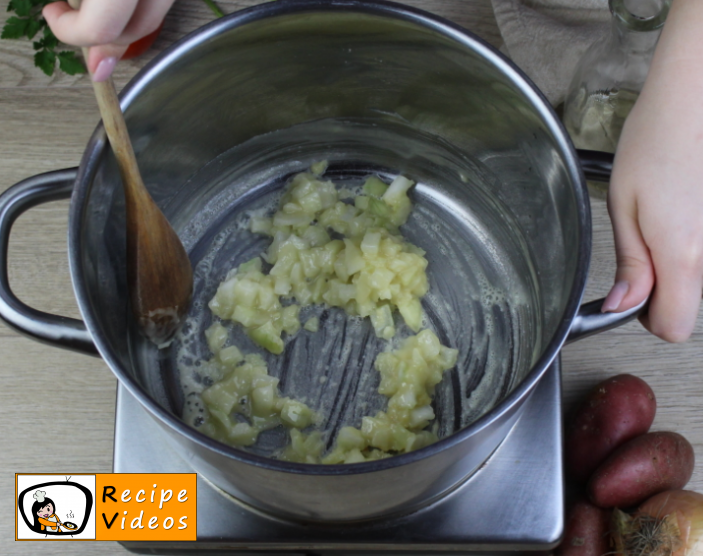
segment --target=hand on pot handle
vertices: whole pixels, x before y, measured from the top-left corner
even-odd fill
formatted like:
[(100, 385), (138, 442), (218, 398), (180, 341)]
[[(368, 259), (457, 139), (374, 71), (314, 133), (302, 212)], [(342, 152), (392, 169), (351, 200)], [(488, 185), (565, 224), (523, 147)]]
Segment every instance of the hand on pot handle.
[(617, 312), (629, 309), (643, 301), (654, 287), (648, 312), (641, 320), (646, 328), (664, 340), (678, 343), (689, 338), (695, 325), (703, 288), (703, 103), (703, 41), (699, 33), (703, 25), (703, 3), (698, 0), (675, 0), (658, 45), (646, 84), (625, 125), (617, 150), (609, 194), (608, 205), (614, 229), (618, 266), (615, 283), (604, 304), (603, 310)]
[(174, 0), (83, 0), (80, 10), (73, 10), (67, 2), (54, 2), (44, 7), (43, 14), (49, 26), (59, 40), (71, 45), (90, 47), (90, 55), (87, 63), (89, 71), (95, 81), (104, 81), (111, 75), (116, 63), (126, 51), (130, 44), (154, 32), (160, 25)]

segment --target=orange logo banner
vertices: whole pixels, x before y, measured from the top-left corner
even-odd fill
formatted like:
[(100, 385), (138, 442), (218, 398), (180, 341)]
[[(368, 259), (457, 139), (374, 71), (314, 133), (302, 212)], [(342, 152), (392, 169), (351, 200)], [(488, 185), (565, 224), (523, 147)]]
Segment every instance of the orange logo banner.
[(193, 541), (197, 539), (197, 491), (196, 480), (197, 474), (97, 474), (95, 496), (96, 522), (96, 540), (107, 541)]
[(15, 474), (16, 500), (16, 541), (197, 541), (197, 477), (196, 473), (182, 474)]

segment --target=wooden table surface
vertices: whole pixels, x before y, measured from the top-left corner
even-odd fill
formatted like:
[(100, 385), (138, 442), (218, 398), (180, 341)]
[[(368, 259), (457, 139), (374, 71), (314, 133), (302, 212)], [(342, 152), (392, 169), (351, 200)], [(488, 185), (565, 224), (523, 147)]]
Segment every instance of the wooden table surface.
[[(0, 522), (0, 554), (35, 554), (38, 544), (14, 542), (14, 473), (94, 473), (111, 471), (116, 380), (103, 361), (35, 343), (0, 323), (0, 416), (2, 424), (0, 446), (0, 504), (4, 517)], [(2, 40), (0, 44), (0, 192), (24, 178), (43, 172), (77, 165), (87, 142), (99, 119), (91, 85), (86, 77), (56, 76), (49, 79), (33, 66), (33, 51), (30, 42)], [(689, 487), (703, 493), (703, 377), (701, 373), (703, 348), (703, 319), (699, 319), (693, 339), (682, 345), (669, 345), (650, 335), (637, 323), (572, 344), (563, 350), (564, 394), (567, 407), (599, 380), (618, 373), (631, 373), (646, 379), (656, 391), (659, 409), (654, 429), (679, 431), (693, 443), (699, 462)], [(31, 305), (47, 312), (78, 317), (68, 270), (66, 244), (68, 202), (56, 202), (33, 209), (20, 218), (13, 229), (10, 244), (10, 282), (17, 295)], [(212, 14), (200, 0), (177, 0), (154, 47), (141, 59), (119, 63), (114, 77), (120, 89), (150, 58), (187, 33), (212, 19)], [(414, 0), (405, 2), (457, 22), (497, 46), (502, 43), (489, 0)], [(615, 269), (611, 228), (603, 199), (593, 199), (594, 249), (586, 300), (607, 294)], [(125, 550), (116, 543), (54, 543), (41, 544), (42, 555), (85, 554), (125, 554)], [(260, 2), (253, 0), (218, 0), (218, 4), (226, 14)], [(0, 26), (6, 18), (6, 1), (0, 4)]]

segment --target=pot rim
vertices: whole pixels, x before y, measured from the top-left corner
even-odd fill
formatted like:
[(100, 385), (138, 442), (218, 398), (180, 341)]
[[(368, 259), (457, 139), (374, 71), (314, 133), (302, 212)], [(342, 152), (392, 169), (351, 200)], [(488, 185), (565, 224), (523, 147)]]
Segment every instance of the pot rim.
[(462, 442), (500, 419), (527, 398), (557, 356), (566, 339), (581, 302), (587, 277), (591, 250), (591, 218), (585, 177), (568, 134), (546, 98), (520, 69), (491, 45), (457, 24), (419, 9), (383, 0), (279, 0), (247, 8), (215, 20), (193, 31), (151, 60), (125, 87), (120, 95), (121, 106), (125, 112), (131, 103), (165, 67), (196, 46), (215, 36), (250, 23), (276, 16), (294, 13), (328, 11), (342, 11), (364, 13), (406, 21), (436, 32), (475, 52), (497, 67), (523, 93), (554, 137), (556, 145), (572, 178), (578, 213), (579, 247), (573, 283), (560, 324), (538, 360), (517, 387), (487, 413), (469, 425), (433, 444), (412, 452), (369, 462), (333, 465), (292, 463), (259, 456), (225, 445), (204, 435), (158, 404), (133, 377), (123, 370), (116, 353), (100, 334), (94, 332), (99, 330), (98, 319), (91, 313), (81, 254), (81, 226), (92, 181), (107, 143), (103, 125), (99, 124), (88, 143), (80, 165), (69, 211), (69, 265), (76, 298), (85, 323), (100, 354), (123, 385), (153, 416), (191, 441), (235, 460), (270, 470), (307, 475), (354, 475), (380, 471), (398, 467), (431, 457)]

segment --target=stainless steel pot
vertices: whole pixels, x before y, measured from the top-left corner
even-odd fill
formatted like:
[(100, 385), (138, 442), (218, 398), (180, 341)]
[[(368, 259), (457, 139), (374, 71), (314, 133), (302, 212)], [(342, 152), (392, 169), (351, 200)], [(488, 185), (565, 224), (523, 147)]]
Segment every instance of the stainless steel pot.
[[(498, 446), (519, 417), (524, 403), (564, 343), (631, 320), (639, 309), (616, 315), (599, 313), (602, 300), (580, 307), (591, 247), (590, 213), (583, 172), (573, 146), (546, 100), (514, 65), (481, 40), (451, 23), (415, 9), (387, 2), (282, 0), (238, 12), (199, 29), (157, 57), (123, 91), (121, 100), (145, 182), (182, 238), (197, 268), (195, 303), (184, 334), (172, 350), (155, 351), (135, 331), (126, 300), (123, 196), (116, 167), (101, 126), (92, 136), (79, 168), (36, 176), (14, 186), (0, 198), (0, 314), (15, 329), (43, 342), (103, 357), (118, 378), (160, 424), (184, 458), (213, 483), (253, 507), (291, 519), (349, 522), (413, 511), (448, 493), (474, 472)], [(331, 160), (329, 173), (338, 181), (354, 184), (366, 173), (405, 173), (419, 182), (413, 194), (417, 207), (404, 233), (428, 251), (432, 293), (424, 304), (430, 322), (445, 343), (461, 348), (460, 362), (437, 392), (438, 427), (444, 439), (416, 452), (374, 462), (333, 466), (291, 464), (224, 446), (204, 436), (180, 420), (183, 403), (176, 363), (203, 357), (201, 334), (209, 319), (203, 307), (227, 269), (261, 250), (262, 242), (231, 224), (249, 210), (267, 206), (288, 177), (322, 157)], [(356, 401), (378, 403), (369, 373), (373, 355), (382, 348), (362, 324), (350, 325), (330, 311), (319, 339), (293, 339), (282, 358), (268, 360), (289, 390), (327, 411), (329, 428), (360, 416)], [(24, 209), (71, 194), (69, 256), (74, 289), (84, 322), (46, 314), (27, 307), (12, 294), (7, 279), (7, 246), (11, 225)], [(591, 154), (592, 169), (608, 168), (608, 161)], [(319, 385), (319, 372), (328, 374), (327, 388)]]

